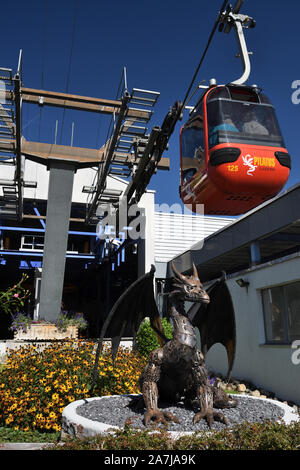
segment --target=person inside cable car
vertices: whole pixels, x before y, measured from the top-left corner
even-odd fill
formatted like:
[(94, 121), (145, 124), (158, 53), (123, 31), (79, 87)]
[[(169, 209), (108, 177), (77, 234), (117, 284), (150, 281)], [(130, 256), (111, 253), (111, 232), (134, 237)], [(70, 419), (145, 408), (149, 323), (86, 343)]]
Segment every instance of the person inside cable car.
[[(209, 138), (209, 147), (211, 148), (216, 145), (231, 142), (259, 145), (266, 145), (280, 147), (284, 147), (284, 143), (280, 131), (273, 106), (269, 103), (264, 95), (260, 95), (261, 103), (251, 103), (244, 101), (232, 100), (225, 98), (215, 98), (215, 94), (213, 91), (207, 100), (207, 115)], [(235, 127), (229, 127), (233, 124), (228, 121), (229, 126), (225, 125), (224, 121), (228, 115), (231, 119)]]
[(245, 117), (245, 121), (243, 125), (243, 132), (248, 134), (265, 135), (269, 135), (269, 132), (265, 126), (260, 123), (254, 109), (251, 109), (246, 112)]
[(211, 133), (209, 137), (209, 141), (210, 147), (217, 145), (218, 141), (218, 131), (239, 132), (239, 130), (232, 120), (230, 114), (225, 114), (223, 123), (219, 124), (214, 127), (213, 128)]

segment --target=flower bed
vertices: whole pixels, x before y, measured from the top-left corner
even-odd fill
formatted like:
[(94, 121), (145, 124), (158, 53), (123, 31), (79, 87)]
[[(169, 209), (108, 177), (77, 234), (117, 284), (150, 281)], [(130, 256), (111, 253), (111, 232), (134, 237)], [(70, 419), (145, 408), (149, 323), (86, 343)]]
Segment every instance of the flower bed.
[[(0, 425), (26, 431), (35, 430), (42, 432), (61, 431), (61, 415), (64, 408), (73, 401), (89, 397), (89, 386), (95, 358), (95, 343), (82, 340), (74, 340), (51, 344), (41, 351), (38, 347), (33, 344), (11, 352), (8, 356), (6, 364), (0, 375)], [(139, 393), (138, 380), (146, 362), (144, 358), (122, 347), (117, 355), (115, 368), (113, 368), (110, 349), (105, 349), (100, 357), (98, 366), (99, 378), (93, 393), (100, 396), (114, 394)]]

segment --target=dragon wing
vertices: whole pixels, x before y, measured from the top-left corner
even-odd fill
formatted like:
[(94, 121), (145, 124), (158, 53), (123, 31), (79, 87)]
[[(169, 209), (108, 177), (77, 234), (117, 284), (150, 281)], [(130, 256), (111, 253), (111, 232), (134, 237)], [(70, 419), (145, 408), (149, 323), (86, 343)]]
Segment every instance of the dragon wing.
[(112, 356), (114, 361), (118, 350), (121, 339), (124, 333), (130, 330), (133, 337), (133, 343), (135, 344), (136, 335), (139, 327), (144, 318), (149, 317), (151, 326), (159, 340), (161, 346), (168, 340), (164, 335), (160, 317), (155, 300), (153, 283), (155, 268), (152, 264), (150, 271), (138, 279), (128, 287), (115, 303), (108, 315), (103, 325), (98, 342), (95, 360), (94, 371), (94, 383), (97, 377), (97, 367), (104, 337), (108, 330), (111, 338), (112, 348)]
[(201, 350), (204, 356), (213, 345), (220, 342), (226, 348), (228, 361), (228, 367), (227, 378), (229, 377), (233, 366), (235, 356), (236, 344), (236, 331), (234, 311), (233, 305), (230, 293), (224, 278), (218, 280), (206, 290), (211, 300), (209, 304), (196, 304), (189, 310), (188, 314), (189, 318), (193, 325), (199, 329), (201, 340)]

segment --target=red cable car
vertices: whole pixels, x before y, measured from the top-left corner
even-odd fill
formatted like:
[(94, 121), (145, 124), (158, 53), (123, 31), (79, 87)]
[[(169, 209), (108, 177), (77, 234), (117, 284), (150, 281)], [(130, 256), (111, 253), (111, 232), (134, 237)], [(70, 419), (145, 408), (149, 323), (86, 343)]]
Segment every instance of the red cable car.
[(182, 202), (195, 212), (203, 212), (197, 205), (204, 204), (204, 213), (214, 215), (238, 215), (246, 212), (278, 194), (288, 179), (291, 166), (290, 157), (286, 149), (278, 124), (274, 108), (266, 96), (262, 94), (258, 88), (241, 85), (212, 85), (203, 95), (200, 101), (192, 112), (188, 121), (180, 130), (181, 185), (180, 192)]

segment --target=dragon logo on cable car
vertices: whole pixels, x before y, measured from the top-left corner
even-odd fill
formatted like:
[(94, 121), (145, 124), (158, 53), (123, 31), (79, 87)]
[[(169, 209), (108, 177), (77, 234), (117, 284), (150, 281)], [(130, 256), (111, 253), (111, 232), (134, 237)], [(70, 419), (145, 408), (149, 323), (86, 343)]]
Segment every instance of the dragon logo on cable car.
[(243, 85), (228, 84), (228, 85), (213, 85), (203, 95), (180, 132), (181, 174), (181, 183), (180, 192), (182, 201), (196, 212), (197, 204), (204, 204), (204, 214), (238, 215), (246, 212), (278, 194), (288, 179), (291, 166), (290, 157), (286, 149), (279, 127), (274, 108), (267, 97), (256, 87), (250, 87)]
[(254, 159), (255, 158), (248, 154), (244, 157), (242, 157), (244, 163), (243, 163), (244, 165), (249, 167), (249, 169), (247, 171), (247, 175), (252, 176), (253, 176), (253, 173), (257, 167), (257, 166), (253, 164)]

